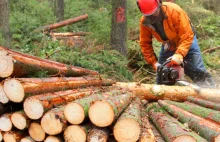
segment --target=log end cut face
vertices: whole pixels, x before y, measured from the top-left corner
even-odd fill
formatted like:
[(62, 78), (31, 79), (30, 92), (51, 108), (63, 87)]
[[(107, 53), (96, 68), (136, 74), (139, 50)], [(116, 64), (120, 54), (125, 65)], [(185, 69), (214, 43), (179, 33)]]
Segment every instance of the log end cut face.
[(220, 133), (217, 137), (216, 136), (214, 141), (216, 142), (220, 142)]
[(128, 118), (129, 119), (123, 119), (119, 121), (118, 121), (114, 127), (114, 128), (113, 132), (116, 140), (119, 141), (126, 141), (133, 142), (138, 140), (140, 135), (141, 130), (140, 126), (138, 122), (132, 119)]
[(9, 117), (7, 116), (9, 115), (4, 115), (0, 117), (0, 130), (3, 131), (10, 131), (12, 128), (12, 123)]
[(194, 137), (187, 135), (183, 135), (178, 137), (172, 142), (197, 142), (197, 141)]
[(60, 139), (54, 136), (49, 136), (43, 141), (46, 142), (62, 142)]
[(32, 119), (35, 120), (36, 120), (42, 117), (44, 112), (44, 108), (42, 102), (37, 99), (30, 97), (26, 99), (25, 100), (23, 106), (24, 106), (24, 110), (27, 116)]
[(4, 142), (16, 142), (16, 139), (12, 133), (6, 132), (3, 137)]
[(20, 142), (36, 142), (29, 136), (25, 136), (27, 137), (22, 138)]
[(64, 132), (64, 136), (65, 142), (85, 142), (86, 140), (86, 133), (80, 126), (76, 125), (70, 125), (72, 126), (68, 126)]
[(114, 120), (115, 114), (114, 116), (114, 111), (112, 107), (108, 102), (104, 101), (96, 101), (95, 103), (90, 106), (89, 111), (89, 117), (92, 123), (96, 125), (97, 126), (102, 127), (106, 127), (110, 125), (111, 125)]
[[(14, 65), (12, 56), (8, 55), (6, 51), (0, 50), (0, 76), (1, 78), (10, 77), (8, 76), (12, 75), (14, 69)], [(3, 52), (5, 53), (2, 53)]]
[(27, 126), (27, 120), (26, 119), (22, 114), (18, 113), (16, 113), (16, 112), (12, 114), (11, 119), (12, 123), (17, 129), (22, 130), (26, 128)]
[(9, 100), (5, 93), (2, 85), (0, 85), (0, 102), (4, 104), (8, 103), (9, 101)]
[(18, 103), (23, 101), (24, 97), (24, 89), (22, 85), (18, 80), (14, 79), (9, 79), (4, 82), (4, 86), (3, 87), (6, 95), (9, 99), (10, 101)]
[(44, 140), (46, 135), (44, 130), (42, 128), (40, 124), (34, 122), (30, 124), (28, 131), (30, 136), (36, 141), (43, 141)]
[(85, 118), (85, 115), (84, 110), (82, 106), (76, 103), (70, 103), (65, 107), (64, 111), (64, 115), (68, 122), (72, 124), (78, 124), (82, 123)]
[(49, 113), (47, 113), (42, 117), (41, 121), (41, 125), (43, 129), (47, 134), (51, 135), (55, 135), (61, 133), (63, 130), (63, 124), (60, 119), (59, 116), (56, 115), (56, 114), (48, 112)]

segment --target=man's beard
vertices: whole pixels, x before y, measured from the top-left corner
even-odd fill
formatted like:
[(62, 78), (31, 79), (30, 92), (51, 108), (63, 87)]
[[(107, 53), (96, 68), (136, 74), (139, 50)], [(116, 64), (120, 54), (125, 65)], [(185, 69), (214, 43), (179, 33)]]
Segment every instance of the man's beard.
[(146, 16), (145, 15), (145, 20), (143, 22), (144, 25), (151, 25), (156, 23), (159, 22), (163, 21), (164, 17), (164, 14), (162, 8), (160, 7), (158, 16), (152, 16), (154, 15)]

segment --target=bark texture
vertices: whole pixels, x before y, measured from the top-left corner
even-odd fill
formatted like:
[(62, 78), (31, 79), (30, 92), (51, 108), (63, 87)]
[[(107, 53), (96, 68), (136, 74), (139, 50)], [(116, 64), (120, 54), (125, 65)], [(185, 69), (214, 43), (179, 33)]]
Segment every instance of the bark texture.
[(179, 121), (183, 123), (187, 123), (190, 129), (194, 130), (195, 132), (199, 133), (199, 135), (203, 137), (209, 141), (216, 141), (220, 136), (220, 125), (211, 122), (205, 119), (188, 112), (184, 110), (173, 105), (171, 105), (167, 103), (164, 101), (159, 100), (158, 103), (171, 114), (175, 117), (178, 118)]
[(156, 128), (152, 123), (150, 120), (150, 125), (152, 130), (155, 137), (156, 142), (165, 142), (163, 138)]

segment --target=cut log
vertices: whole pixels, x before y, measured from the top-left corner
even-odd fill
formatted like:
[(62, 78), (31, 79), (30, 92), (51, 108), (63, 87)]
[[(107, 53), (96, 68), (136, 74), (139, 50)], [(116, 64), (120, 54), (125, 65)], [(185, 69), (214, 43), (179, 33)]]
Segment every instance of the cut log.
[(125, 111), (124, 111), (118, 119), (114, 127), (113, 132), (114, 136), (117, 141), (128, 141), (133, 142), (138, 140), (141, 132), (141, 102), (139, 98), (135, 98)]
[(43, 141), (44, 140), (46, 136), (45, 132), (42, 128), (40, 124), (37, 122), (32, 122), (29, 127), (28, 132), (32, 139), (34, 139), (36, 141)]
[(123, 91), (121, 90), (112, 90), (109, 92), (99, 92), (91, 96), (90, 96), (80, 99), (75, 100), (75, 101), (68, 104), (66, 106), (64, 110), (64, 115), (68, 122), (72, 124), (81, 124), (84, 120), (88, 118), (88, 111), (90, 107), (91, 104), (96, 101), (104, 99), (110, 96), (114, 96), (116, 95), (123, 94)]
[(216, 110), (220, 111), (220, 104), (215, 102), (209, 101), (203, 99), (192, 97), (187, 97), (187, 101), (197, 104), (204, 107)]
[(163, 138), (156, 128), (152, 123), (150, 120), (150, 125), (152, 130), (155, 137), (156, 142), (165, 142)]
[(24, 130), (22, 129), (28, 128), (29, 124), (30, 124), (30, 120), (27, 116), (24, 111), (18, 111), (13, 113), (12, 113), (11, 117), (11, 121), (14, 127), (15, 127), (20, 130)]
[(220, 138), (220, 125), (217, 124), (209, 121), (205, 119), (188, 112), (184, 110), (173, 105), (169, 104), (164, 101), (159, 100), (158, 103), (172, 115), (177, 118), (179, 118), (177, 119), (183, 123), (187, 123), (189, 127), (190, 128), (196, 132), (200, 134), (199, 135), (207, 139), (208, 141), (219, 142)]
[(61, 134), (59, 133), (63, 132), (67, 125), (67, 121), (64, 116), (63, 111), (65, 106), (61, 106), (60, 108), (55, 108), (49, 111), (42, 117), (41, 121), (41, 125), (43, 129), (47, 134), (52, 135)]
[(145, 109), (145, 108), (142, 107), (141, 114), (141, 136), (140, 134), (139, 142), (156, 142), (156, 138), (155, 137), (149, 121), (147, 113)]
[(184, 141), (191, 142), (207, 142), (206, 140), (195, 133), (189, 131), (184, 125), (180, 123), (175, 119), (167, 114), (162, 108), (161, 109), (157, 103), (155, 106), (150, 106), (148, 107), (148, 111), (149, 117), (160, 132), (166, 142), (186, 142)]
[(49, 136), (43, 141), (46, 142), (63, 142), (63, 141), (60, 137), (56, 136)]
[(8, 113), (3, 115), (0, 117), (0, 130), (3, 131), (9, 131), (12, 129), (12, 125), (13, 127), (10, 117), (11, 119), (11, 115), (12, 114)]
[(147, 84), (127, 83), (117, 82), (115, 85), (115, 86), (124, 88), (130, 90), (128, 91), (132, 91), (134, 94), (142, 99), (151, 100), (160, 100), (158, 99), (164, 100), (183, 101), (185, 101), (186, 100), (188, 96), (192, 96), (197, 97), (216, 102), (220, 102), (220, 90), (217, 89), (201, 88), (200, 92), (195, 91), (194, 89), (189, 86), (173, 86), (159, 85)]
[(74, 32), (76, 33), (72, 32), (58, 33), (50, 32), (50, 34), (53, 38), (54, 36), (57, 37), (63, 37), (76, 36), (85, 36), (91, 34), (90, 32)]
[(11, 76), (12, 77), (23, 77), (28, 75), (29, 76), (41, 71), (46, 71), (47, 75), (60, 76), (73, 76), (92, 75), (96, 75), (99, 73), (98, 72), (91, 70), (85, 69), (80, 67), (76, 67), (71, 65), (67, 65), (62, 63), (57, 62), (43, 59), (37, 57), (22, 53), (0, 46), (0, 56), (1, 62), (0, 71), (0, 78), (3, 78)]
[(78, 22), (80, 22), (80, 21), (88, 19), (88, 15), (86, 13), (85, 15), (81, 15), (77, 17), (73, 18), (58, 22), (59, 23), (56, 23), (44, 26), (45, 27), (41, 27), (35, 30), (35, 32), (44, 31), (44, 32), (46, 31), (50, 31), (54, 29), (55, 29), (68, 25)]
[(25, 97), (32, 94), (38, 94), (48, 92), (54, 92), (62, 90), (72, 89), (76, 88), (80, 88), (91, 86), (101, 86), (101, 85), (105, 86), (112, 85), (113, 81), (109, 80), (102, 80), (98, 78), (90, 77), (53, 77), (51, 78), (20, 78), (14, 79), (16, 78), (11, 79), (7, 79), (4, 83), (4, 90), (6, 94), (10, 101), (15, 102), (22, 102)]
[(25, 136), (27, 137), (22, 138), (20, 142), (36, 142), (29, 136)]
[(77, 99), (85, 96), (90, 95), (96, 91), (92, 89), (92, 88), (90, 89), (74, 90), (70, 90), (62, 91), (51, 93), (47, 93), (29, 97), (24, 101), (24, 110), (28, 117), (32, 119), (36, 120), (42, 117), (45, 112), (54, 107), (58, 107), (58, 106), (67, 104), (67, 102), (73, 101)]
[(21, 131), (7, 131), (9, 132), (5, 132), (3, 135), (3, 138), (4, 142), (21, 142), (19, 141), (27, 135), (23, 132)]
[(187, 111), (201, 117), (205, 118), (207, 120), (213, 121), (219, 124), (220, 124), (220, 111), (218, 111), (202, 107), (198, 105), (192, 103), (186, 102), (183, 103), (171, 101), (165, 101), (166, 103), (174, 105), (185, 110), (186, 111)]
[(108, 138), (110, 134), (110, 131), (106, 128), (102, 128), (94, 127), (96, 128), (92, 128), (87, 136), (87, 142), (107, 142)]
[(66, 128), (63, 135), (64, 135), (65, 142), (86, 142), (86, 137), (88, 133), (89, 130), (91, 129), (92, 125), (91, 125), (87, 123), (88, 124), (80, 125), (71, 125)]
[(2, 84), (0, 84), (0, 103), (5, 104), (9, 102), (9, 100), (4, 91)]
[(88, 114), (89, 114), (89, 118), (92, 123), (99, 127), (106, 127), (112, 124), (127, 107), (129, 105), (131, 98), (132, 93), (124, 93), (126, 94), (118, 95), (119, 96), (105, 98), (104, 100), (96, 101), (90, 106)]
[(1, 131), (0, 132), (0, 142), (4, 139), (3, 138)]

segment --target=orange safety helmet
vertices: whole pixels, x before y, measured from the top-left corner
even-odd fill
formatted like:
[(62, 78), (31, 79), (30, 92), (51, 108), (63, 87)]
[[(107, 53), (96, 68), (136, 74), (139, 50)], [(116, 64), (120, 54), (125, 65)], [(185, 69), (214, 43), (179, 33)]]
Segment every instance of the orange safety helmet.
[(160, 1), (162, 0), (137, 0), (137, 3), (138, 7), (143, 15), (145, 16), (149, 16), (155, 13), (158, 9), (162, 2)]

